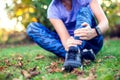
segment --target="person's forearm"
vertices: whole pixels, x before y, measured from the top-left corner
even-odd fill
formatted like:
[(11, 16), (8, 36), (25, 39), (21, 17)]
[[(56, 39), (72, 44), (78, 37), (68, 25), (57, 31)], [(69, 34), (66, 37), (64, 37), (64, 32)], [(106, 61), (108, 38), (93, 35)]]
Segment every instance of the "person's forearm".
[(92, 0), (90, 4), (90, 6), (92, 10), (92, 11), (94, 14), (98, 22), (98, 25), (97, 25), (102, 33), (103, 34), (107, 31), (109, 27), (108, 22), (108, 20), (102, 8), (98, 2), (98, 0)]
[(109, 27), (108, 22), (108, 20), (103, 20), (105, 21), (101, 21), (98, 25), (98, 26), (100, 29), (103, 35), (106, 31), (107, 31)]
[(59, 36), (64, 47), (65, 49), (66, 45), (66, 42), (67, 40), (70, 36), (65, 26), (61, 20), (54, 19), (50, 19), (50, 21), (54, 27)]
[(64, 31), (60, 32), (57, 31), (58, 34), (64, 47), (65, 48), (66, 48), (66, 44), (67, 40), (70, 36), (67, 30), (65, 29), (66, 30), (61, 29)]

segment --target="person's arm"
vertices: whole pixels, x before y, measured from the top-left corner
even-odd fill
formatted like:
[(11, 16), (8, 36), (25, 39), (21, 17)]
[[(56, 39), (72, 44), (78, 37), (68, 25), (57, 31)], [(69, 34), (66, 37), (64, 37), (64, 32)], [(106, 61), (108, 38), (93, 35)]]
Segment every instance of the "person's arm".
[[(108, 25), (108, 21), (102, 9), (97, 0), (92, 0), (90, 4), (90, 6), (98, 22), (97, 28), (98, 27), (102, 33), (103, 34), (108, 30), (109, 26)], [(75, 30), (74, 35), (76, 36), (80, 36), (80, 39), (85, 40), (89, 40), (97, 36), (98, 36), (98, 35), (95, 28), (92, 28), (92, 30), (89, 24), (85, 22), (86, 23), (84, 23), (81, 25), (86, 27), (84, 28), (83, 28)]]
[(98, 21), (98, 26), (100, 29), (102, 33), (104, 33), (108, 30), (109, 26), (108, 24), (108, 20), (105, 15), (102, 9), (97, 0), (92, 0), (92, 3), (91, 1), (90, 6), (94, 14)]
[(73, 46), (78, 44), (79, 46), (81, 43), (81, 41), (79, 40), (75, 40), (72, 38), (70, 36), (63, 22), (61, 21), (63, 20), (57, 19), (49, 19), (51, 23), (55, 29), (58, 34), (65, 49), (68, 50), (69, 46), (72, 46), (73, 44)]
[(66, 41), (70, 36), (66, 28), (65, 27), (64, 23), (60, 20), (58, 19), (49, 19), (55, 29), (59, 36), (64, 47), (66, 46)]

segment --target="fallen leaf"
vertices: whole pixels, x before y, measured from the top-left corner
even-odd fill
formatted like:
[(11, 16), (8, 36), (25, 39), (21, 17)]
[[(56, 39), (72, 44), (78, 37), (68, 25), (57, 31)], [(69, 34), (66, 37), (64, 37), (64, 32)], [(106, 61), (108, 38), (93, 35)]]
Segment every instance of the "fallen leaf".
[(102, 59), (100, 59), (96, 61), (99, 63), (102, 62)]
[(91, 61), (89, 60), (85, 60), (84, 58), (83, 64), (84, 66), (89, 65), (90, 65)]
[(18, 56), (17, 58), (20, 62), (21, 60), (22, 62), (23, 58), (22, 56)]
[(24, 66), (23, 65), (22, 61), (18, 61), (18, 66), (20, 67)]
[(36, 71), (37, 67), (36, 65), (35, 67), (30, 69), (29, 71)]
[(62, 72), (62, 68), (61, 70), (58, 66), (58, 63), (57, 62), (53, 62), (49, 65), (51, 66), (46, 66), (46, 68), (49, 73), (58, 72)]
[(89, 76), (87, 77), (83, 77), (86, 75), (80, 75), (76, 78), (79, 80), (96, 80), (97, 77), (95, 73), (96, 71), (95, 67), (94, 69), (93, 67), (89, 72)]
[(58, 63), (59, 64), (63, 64), (65, 60), (63, 58), (59, 58)]
[(111, 56), (113, 55), (109, 56), (105, 56), (104, 59), (116, 58), (114, 57), (116, 56)]
[(7, 73), (6, 80), (9, 80), (12, 75), (13, 77), (13, 74), (9, 73), (8, 75)]
[(120, 74), (116, 74), (114, 77), (115, 79), (113, 80), (120, 80)]
[(22, 79), (14, 78), (11, 80), (20, 80)]
[(30, 72), (29, 72), (32, 77), (37, 75), (41, 73), (37, 71), (32, 71)]
[(7, 66), (11, 66), (10, 61), (7, 59), (4, 60), (4, 61)]
[(35, 60), (43, 59), (45, 57), (42, 55), (37, 55), (35, 58)]
[(35, 67), (30, 69), (29, 72), (32, 77), (37, 75), (40, 74), (40, 71), (37, 71), (37, 66), (35, 66)]
[(84, 78), (85, 77), (79, 76), (76, 78), (79, 80), (96, 80), (96, 76), (91, 73), (90, 72), (89, 76)]
[(6, 68), (8, 68), (4, 66), (0, 66), (0, 71), (2, 71)]
[(81, 76), (85, 74), (85, 72), (84, 71), (77, 68), (76, 68), (70, 73), (72, 73), (78, 76), (78, 75)]
[(92, 68), (90, 71), (90, 73), (95, 74), (96, 70), (96, 68)]
[(26, 79), (30, 79), (31, 77), (30, 73), (27, 71), (26, 70), (22, 70), (21, 72)]

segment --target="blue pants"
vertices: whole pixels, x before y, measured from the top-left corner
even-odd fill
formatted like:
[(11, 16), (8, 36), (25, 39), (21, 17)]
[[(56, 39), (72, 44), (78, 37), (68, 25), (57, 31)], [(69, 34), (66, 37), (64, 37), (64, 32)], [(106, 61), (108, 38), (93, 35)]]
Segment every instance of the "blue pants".
[[(28, 26), (27, 31), (28, 36), (41, 47), (53, 53), (58, 56), (65, 58), (66, 51), (65, 50), (63, 46), (57, 33), (55, 32), (53, 32), (51, 31), (41, 24), (37, 22), (32, 22), (34, 23), (30, 23)], [(92, 28), (96, 27), (96, 23), (93, 15), (92, 12), (89, 7), (82, 7), (79, 11), (77, 16), (75, 29), (81, 28), (84, 26), (79, 26), (84, 22), (86, 22), (90, 24), (91, 28)], [(84, 40), (82, 44), (83, 45), (78, 46), (83, 50), (84, 49), (93, 49), (93, 50), (96, 55), (101, 48), (102, 48), (103, 44), (103, 36), (101, 35), (102, 36), (98, 36), (90, 40), (86, 41)]]

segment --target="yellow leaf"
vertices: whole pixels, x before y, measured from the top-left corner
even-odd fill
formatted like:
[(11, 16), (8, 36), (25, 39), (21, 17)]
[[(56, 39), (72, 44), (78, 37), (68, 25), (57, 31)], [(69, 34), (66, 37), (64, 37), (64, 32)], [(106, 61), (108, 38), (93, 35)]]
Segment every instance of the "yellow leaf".
[(19, 16), (23, 14), (23, 10), (22, 9), (18, 9), (17, 13), (16, 11), (16, 16)]

